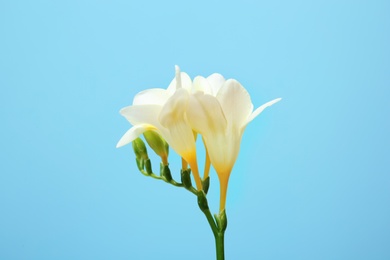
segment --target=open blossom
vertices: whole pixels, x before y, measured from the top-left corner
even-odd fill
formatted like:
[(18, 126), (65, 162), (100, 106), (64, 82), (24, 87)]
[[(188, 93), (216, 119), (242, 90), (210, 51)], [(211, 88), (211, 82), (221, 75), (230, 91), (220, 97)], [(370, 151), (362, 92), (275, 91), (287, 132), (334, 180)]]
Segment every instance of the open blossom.
[(220, 183), (220, 211), (224, 210), (226, 201), (226, 196), (229, 177), (238, 155), (242, 136), (246, 126), (267, 107), (272, 105), (281, 100), (280, 98), (273, 100), (262, 105), (254, 111), (250, 96), (243, 86), (237, 81), (233, 79), (226, 80), (219, 74), (213, 74), (207, 78), (199, 77), (195, 78), (193, 87), (199, 90), (191, 95), (187, 112), (187, 116), (192, 128), (202, 135), (210, 160), (218, 175)]
[(180, 72), (179, 68), (176, 66), (176, 76), (167, 89), (149, 89), (141, 92), (136, 95), (133, 101), (133, 105), (121, 109), (120, 112), (133, 126), (123, 136), (118, 143), (116, 147), (120, 147), (133, 141), (143, 133), (149, 130), (155, 131), (163, 137), (173, 150), (188, 162), (193, 172), (197, 188), (201, 190), (201, 182), (198, 171), (197, 164), (195, 140), (192, 129), (187, 120), (186, 113), (192, 87), (192, 82), (189, 76), (185, 73)]
[[(222, 75), (215, 73), (206, 78), (199, 76), (192, 81), (190, 77), (176, 66), (176, 75), (167, 89), (155, 88), (142, 91), (134, 97), (133, 104), (120, 110), (120, 113), (133, 125), (117, 143), (117, 147), (132, 143), (138, 168), (142, 174), (164, 181), (178, 187), (183, 187), (196, 195), (199, 207), (206, 217), (214, 234), (217, 259), (224, 260), (224, 234), (227, 227), (227, 218), (225, 208), (229, 177), (237, 159), (244, 130), (248, 124), (266, 108), (278, 102), (280, 98), (275, 99), (266, 103), (254, 110), (250, 95), (240, 83), (233, 79), (226, 80)], [(220, 203), (219, 214), (212, 215), (208, 205), (207, 196), (210, 180), (209, 171), (212, 164), (218, 176), (220, 187)], [(168, 162), (169, 145), (182, 159), (181, 183), (175, 181), (171, 173)], [(200, 178), (197, 162), (196, 137), (199, 133), (202, 137), (206, 156), (203, 179)], [(161, 159), (160, 176), (153, 173), (145, 142), (138, 137), (142, 134), (150, 147)], [(192, 186), (191, 173), (195, 181), (197, 190)]]
[(239, 152), (242, 136), (246, 126), (266, 108), (281, 100), (280, 98), (272, 100), (253, 110), (253, 105), (249, 94), (239, 82), (233, 79), (225, 80), (222, 75), (215, 73), (206, 78), (199, 76), (195, 78), (193, 83), (187, 74), (182, 72), (176, 66), (176, 75), (167, 89), (148, 89), (137, 94), (133, 101), (133, 105), (124, 108), (119, 112), (133, 125), (118, 142), (117, 147), (130, 143), (146, 131), (151, 130), (159, 133), (176, 153), (177, 153), (190, 165), (198, 190), (202, 189), (201, 181), (198, 170), (194, 132), (201, 134), (205, 145), (206, 153), (205, 177), (206, 179), (211, 162), (217, 173), (220, 184), (220, 212), (225, 209), (228, 181)]

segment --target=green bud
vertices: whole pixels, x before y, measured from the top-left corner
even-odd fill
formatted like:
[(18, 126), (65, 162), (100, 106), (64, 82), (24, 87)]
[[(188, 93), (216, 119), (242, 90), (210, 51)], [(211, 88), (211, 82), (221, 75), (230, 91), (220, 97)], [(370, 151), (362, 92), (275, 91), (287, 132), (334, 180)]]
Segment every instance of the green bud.
[(147, 160), (144, 160), (146, 172), (149, 174), (152, 174), (153, 173), (150, 159), (145, 159)]
[(139, 170), (142, 171), (144, 168), (144, 160), (137, 158), (136, 159), (136, 163)]
[(160, 165), (160, 175), (164, 177), (165, 177), (165, 178), (168, 182), (172, 180), (172, 177), (171, 172), (168, 166), (169, 165), (164, 165), (162, 162)]
[(206, 195), (203, 190), (199, 191), (198, 192), (198, 204), (200, 208), (203, 212), (207, 210), (209, 210), (208, 202), (206, 196)]
[(217, 225), (219, 230), (223, 232), (226, 230), (227, 226), (227, 220), (226, 211), (224, 210), (218, 214), (214, 214), (215, 220), (216, 218)]
[(144, 137), (148, 144), (157, 155), (160, 156), (164, 164), (167, 165), (167, 160), (169, 151), (169, 147), (167, 143), (157, 132), (150, 130), (143, 133)]
[(209, 189), (210, 182), (210, 178), (209, 175), (206, 179), (202, 180), (202, 184), (203, 190), (207, 195), (207, 193)]
[(142, 140), (143, 139), (138, 138), (132, 142), (133, 149), (137, 159), (142, 160), (150, 159), (148, 157), (146, 146)]

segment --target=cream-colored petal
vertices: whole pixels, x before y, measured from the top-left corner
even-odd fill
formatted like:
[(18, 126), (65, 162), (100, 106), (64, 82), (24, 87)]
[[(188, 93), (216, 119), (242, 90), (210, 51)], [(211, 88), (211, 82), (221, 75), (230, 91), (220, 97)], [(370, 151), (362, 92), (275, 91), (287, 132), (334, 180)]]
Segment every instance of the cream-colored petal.
[(218, 174), (230, 174), (238, 155), (240, 147), (241, 137), (242, 136), (238, 134), (232, 135), (225, 135), (205, 136), (204, 139), (205, 143), (207, 147), (208, 153), (212, 164)]
[(217, 99), (211, 95), (205, 94), (202, 92), (196, 92), (190, 96), (187, 112), (187, 117), (192, 129), (204, 136), (219, 134), (224, 135), (226, 130), (227, 124), (224, 114), (220, 105)]
[(163, 106), (159, 115), (158, 119), (162, 126), (169, 130), (171, 138), (169, 138), (170, 142), (167, 141), (174, 150), (180, 155), (186, 159), (188, 159), (188, 156), (195, 151), (195, 141), (194, 137), (193, 132), (186, 118), (185, 114), (188, 104), (189, 94), (187, 90), (182, 88), (177, 90), (173, 96), (169, 98), (165, 105)]
[[(190, 92), (192, 87), (192, 81), (188, 74), (184, 72), (182, 72), (180, 73), (181, 81), (181, 87), (185, 89)], [(173, 95), (177, 88), (177, 83), (176, 76), (171, 82), (168, 87), (167, 90), (170, 95)]]
[(122, 137), (119, 141), (116, 146), (118, 148), (123, 146), (133, 141), (143, 133), (148, 130), (156, 129), (153, 126), (145, 124), (141, 124), (143, 125), (138, 125), (134, 126), (127, 131)]
[(188, 106), (189, 94), (185, 89), (178, 89), (167, 101), (163, 107), (162, 106), (161, 111), (158, 117), (159, 122), (164, 126), (164, 127), (169, 128), (170, 125), (178, 120), (181, 120), (184, 116), (184, 114)]
[(158, 116), (162, 108), (162, 106), (158, 105), (137, 105), (133, 106), (129, 106), (124, 108), (120, 110), (120, 114), (126, 118), (132, 125), (145, 124), (149, 124), (154, 126), (157, 128), (162, 128), (162, 127), (158, 120)]
[[(193, 85), (193, 90), (198, 91), (201, 91), (207, 94), (213, 95), (212, 89), (209, 83), (206, 78), (205, 78), (201, 76), (198, 76), (194, 78)], [(191, 91), (193, 92), (195, 91)]]
[(233, 79), (228, 79), (223, 85), (218, 92), (217, 97), (220, 103), (229, 127), (232, 131), (240, 129), (246, 123), (248, 118), (253, 110), (253, 105), (251, 101), (249, 93), (245, 89), (239, 82)]
[(181, 72), (181, 80), (182, 88), (183, 88), (190, 92), (192, 88), (192, 81), (188, 74), (184, 72)]
[(219, 90), (225, 82), (226, 81), (224, 77), (221, 74), (215, 73), (206, 78), (211, 87), (213, 97), (214, 96), (216, 96)]
[(170, 96), (169, 92), (168, 91), (164, 89), (155, 88), (153, 89), (148, 89), (140, 92), (134, 97), (133, 101), (133, 105), (148, 105), (153, 104), (162, 106), (167, 100)]
[(275, 99), (264, 104), (259, 107), (251, 114), (247, 120), (246, 124), (248, 124), (250, 122), (256, 117), (266, 108), (280, 101), (281, 99), (282, 98), (279, 98)]
[(201, 92), (198, 92), (191, 95), (187, 112), (187, 117), (192, 128), (197, 132), (201, 134), (211, 162), (218, 174), (229, 174), (237, 157), (240, 143), (240, 135), (231, 135), (232, 131), (227, 131), (228, 125), (221, 107), (217, 99), (210, 95), (205, 94)]

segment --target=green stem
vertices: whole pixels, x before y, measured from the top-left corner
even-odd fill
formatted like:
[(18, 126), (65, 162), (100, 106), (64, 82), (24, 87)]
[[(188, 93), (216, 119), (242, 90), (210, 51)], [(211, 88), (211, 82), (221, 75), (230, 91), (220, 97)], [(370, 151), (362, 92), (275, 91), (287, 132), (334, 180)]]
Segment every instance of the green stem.
[(139, 170), (142, 174), (148, 177), (150, 177), (156, 179), (161, 180), (170, 184), (177, 187), (181, 187), (185, 188), (191, 192), (192, 193), (196, 195), (197, 195), (197, 190), (193, 187), (186, 188), (182, 183), (179, 183), (173, 180), (174, 179), (168, 180), (163, 176), (159, 176), (153, 173), (147, 173), (147, 172), (143, 170)]
[(208, 189), (208, 183), (209, 179), (204, 180), (205, 187), (205, 191), (201, 190), (199, 191), (194, 188), (191, 184), (187, 185), (174, 181), (170, 175), (168, 176), (162, 174), (159, 176), (152, 172), (150, 167), (149, 171), (139, 168), (140, 172), (144, 175), (156, 179), (161, 180), (170, 184), (177, 187), (182, 187), (194, 194), (198, 197), (198, 204), (200, 208), (204, 214), (212, 230), (215, 239), (216, 249), (216, 260), (224, 260), (224, 233), (226, 228), (227, 222), (225, 210), (218, 215), (215, 215), (215, 219), (212, 215), (209, 209), (207, 200), (206, 193)]
[(214, 219), (208, 207), (207, 199), (205, 194), (203, 191), (199, 191), (201, 192), (198, 192), (198, 203), (200, 208), (206, 217), (207, 220), (212, 230), (215, 239), (216, 247), (216, 254), (217, 260), (224, 260), (224, 234), (226, 227), (226, 216), (225, 212), (223, 212), (225, 219), (222, 221), (225, 221), (225, 226), (222, 222), (221, 219), (221, 215), (217, 216), (216, 214), (216, 219)]
[(215, 236), (216, 248), (217, 260), (224, 260), (224, 231), (217, 233), (217, 236)]

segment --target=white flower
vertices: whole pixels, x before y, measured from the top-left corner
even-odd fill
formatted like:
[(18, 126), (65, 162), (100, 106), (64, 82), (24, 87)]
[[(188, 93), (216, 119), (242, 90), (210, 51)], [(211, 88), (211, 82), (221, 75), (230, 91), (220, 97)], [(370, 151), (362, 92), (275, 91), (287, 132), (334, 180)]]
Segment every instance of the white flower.
[(257, 116), (267, 107), (272, 105), (281, 100), (280, 98), (268, 102), (253, 111), (253, 105), (251, 101), (250, 96), (243, 86), (237, 81), (233, 79), (226, 80), (219, 74), (213, 74), (206, 79), (202, 77), (198, 77), (194, 79), (194, 88), (200, 90), (194, 93), (190, 96), (189, 105), (187, 111), (187, 116), (193, 130), (201, 134), (203, 138), (211, 163), (217, 172), (220, 183), (220, 211), (224, 210), (226, 201), (227, 186), (230, 174), (237, 158), (243, 133), (247, 124)]
[(133, 101), (133, 105), (121, 109), (120, 112), (133, 126), (123, 136), (118, 143), (116, 147), (120, 147), (131, 142), (144, 132), (148, 130), (153, 130), (160, 134), (167, 142), (173, 150), (186, 160), (189, 164), (193, 173), (197, 188), (201, 189), (201, 182), (198, 171), (197, 164), (195, 139), (192, 129), (187, 120), (186, 113), (192, 87), (192, 82), (189, 76), (185, 73), (181, 73), (176, 65), (176, 76), (166, 90), (164, 89), (151, 89), (143, 91), (137, 94)]

